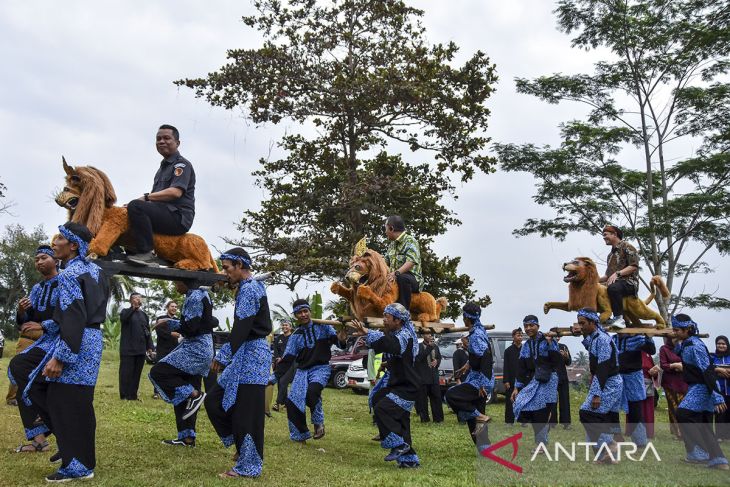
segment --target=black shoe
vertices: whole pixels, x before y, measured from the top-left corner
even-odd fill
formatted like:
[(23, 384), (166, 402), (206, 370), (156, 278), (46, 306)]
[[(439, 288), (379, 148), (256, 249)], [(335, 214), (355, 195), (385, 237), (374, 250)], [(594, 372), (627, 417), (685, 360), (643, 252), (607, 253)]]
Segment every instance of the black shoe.
[(401, 456), (407, 453), (412, 448), (406, 443), (396, 448), (392, 448), (390, 452), (384, 459), (384, 461), (393, 461), (397, 459)]
[(316, 424), (318, 425), (314, 425), (314, 430), (313, 439), (318, 440), (316, 439), (320, 439), (325, 435), (325, 431), (324, 424)]
[(92, 472), (85, 476), (79, 477), (74, 477), (66, 476), (57, 472), (56, 472), (44, 478), (49, 483), (62, 483), (69, 482), (75, 480), (86, 480), (94, 478), (94, 473)]
[(196, 413), (203, 403), (204, 398), (206, 397), (206, 393), (199, 391), (198, 397), (190, 398), (188, 399), (182, 418), (184, 420), (188, 419), (191, 416)]
[(127, 263), (138, 266), (149, 266), (158, 267), (157, 258), (153, 251), (142, 253), (134, 255), (127, 256), (126, 261)]
[(173, 446), (182, 446), (194, 448), (195, 446), (195, 439), (191, 439), (193, 440), (189, 442), (184, 441), (186, 440), (177, 439), (173, 439), (169, 440), (162, 440), (162, 443), (166, 445)]
[(52, 455), (49, 459), (50, 462), (53, 463), (61, 462), (62, 458), (60, 451), (58, 451)]

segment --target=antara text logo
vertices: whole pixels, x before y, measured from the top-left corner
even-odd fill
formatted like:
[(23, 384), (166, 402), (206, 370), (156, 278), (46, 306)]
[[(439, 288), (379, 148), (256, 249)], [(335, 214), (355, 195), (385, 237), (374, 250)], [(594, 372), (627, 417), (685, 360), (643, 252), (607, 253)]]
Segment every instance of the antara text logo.
[[(607, 455), (611, 460), (618, 462), (625, 460), (636, 462), (642, 462), (649, 456), (653, 456), (656, 461), (661, 461), (661, 457), (651, 442), (642, 447), (630, 442), (617, 442), (612, 450), (607, 443), (600, 444), (593, 442), (573, 442), (566, 444), (554, 442), (551, 450), (548, 445), (541, 444), (533, 451), (530, 461), (534, 461), (539, 455), (543, 455), (549, 462), (567, 461), (574, 462), (583, 460), (587, 462), (593, 462)], [(523, 468), (513, 463), (519, 450), (519, 440), (524, 436), (521, 432), (480, 450), (480, 455), (520, 474), (524, 473)], [(498, 456), (495, 452), (509, 445), (512, 449), (511, 460)]]

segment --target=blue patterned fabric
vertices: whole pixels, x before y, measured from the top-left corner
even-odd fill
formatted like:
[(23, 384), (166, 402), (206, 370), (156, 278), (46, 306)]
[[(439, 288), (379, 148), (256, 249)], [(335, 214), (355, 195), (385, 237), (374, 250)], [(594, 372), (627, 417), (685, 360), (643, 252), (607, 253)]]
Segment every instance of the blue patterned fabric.
[[(474, 322), (472, 327), (469, 332), (469, 339), (468, 352), (473, 355), (482, 356), (490, 350), (491, 346), (488, 334), (486, 330), (477, 318)], [(484, 388), (490, 393), (494, 387), (494, 374), (490, 377), (488, 377), (480, 371), (471, 369), (464, 382), (469, 384), (477, 389)]]
[[(593, 376), (592, 378), (589, 390), (585, 400), (580, 409), (601, 414), (612, 412), (618, 412), (622, 408), (623, 390), (623, 381), (621, 375), (617, 374), (608, 378), (602, 390), (597, 376)], [(582, 343), (590, 355), (596, 357), (599, 365), (604, 362), (610, 360), (613, 350), (615, 364), (618, 365), (617, 357), (618, 353), (616, 346), (609, 335), (599, 328), (596, 331), (584, 339)], [(601, 406), (597, 409), (593, 409), (591, 406), (593, 396), (599, 396), (601, 399)]]
[(187, 438), (196, 438), (196, 433), (194, 429), (184, 429), (186, 430), (179, 431), (178, 434), (177, 439), (179, 440), (183, 440)]
[(471, 411), (465, 411), (461, 410), (457, 412), (457, 417), (460, 423), (461, 422), (466, 422), (472, 419), (479, 417), (480, 415), (479, 410), (475, 409)]
[[(415, 363), (415, 358), (418, 352), (418, 344), (417, 337), (412, 337), (415, 333), (403, 326), (400, 330), (396, 331), (393, 335), (397, 338), (400, 345), (400, 355), (405, 354), (409, 339), (413, 340), (413, 344), (412, 351)], [(374, 342), (376, 342), (385, 336), (384, 333), (377, 330), (367, 330), (365, 337), (366, 346), (371, 347)], [(383, 361), (386, 361), (391, 355), (386, 353), (383, 357)], [(413, 325), (409, 322), (411, 329)]]
[(89, 243), (84, 241), (83, 239), (68, 229), (64, 226), (59, 226), (58, 229), (61, 234), (65, 239), (78, 245), (78, 254), (80, 257), (85, 259), (88, 253), (88, 249)]
[(183, 318), (188, 321), (203, 316), (204, 301), (211, 302), (207, 292), (201, 289), (194, 289), (187, 292), (183, 307), (182, 314)]
[(411, 464), (420, 465), (420, 460), (416, 453), (408, 453), (403, 455), (402, 455), (396, 459), (397, 465), (407, 464)]
[[(556, 372), (553, 371), (548, 382), (542, 383), (533, 378), (525, 387), (520, 381), (516, 381), (515, 386), (520, 390), (513, 404), (513, 409), (515, 418), (519, 418), (520, 411), (536, 411), (544, 408), (550, 403), (557, 403), (557, 391), (558, 377)], [(554, 340), (549, 342), (545, 339), (543, 334), (539, 332), (534, 338), (529, 338), (521, 348), (520, 353), (520, 359), (531, 358), (537, 362), (538, 357), (549, 358), (549, 352), (559, 350), (557, 344)]]
[(33, 440), (37, 436), (41, 434), (47, 434), (50, 430), (43, 424), (35, 427), (31, 429), (27, 428), (24, 428), (27, 441)]
[(239, 319), (244, 319), (255, 315), (259, 312), (261, 298), (266, 297), (266, 291), (263, 283), (249, 278), (240, 282), (236, 297), (235, 314)]
[(215, 360), (222, 365), (226, 366), (230, 363), (232, 358), (231, 355), (231, 348), (230, 343), (225, 343), (218, 351), (215, 356)]
[(400, 397), (393, 392), (389, 392), (386, 396), (388, 398), (401, 408), (408, 412), (412, 410), (415, 402), (410, 400), (406, 400)]
[(406, 443), (403, 437), (392, 432), (390, 432), (386, 437), (386, 438), (381, 441), (381, 447), (385, 449), (390, 449), (400, 447)]
[(331, 372), (329, 365), (312, 366), (310, 369), (298, 369), (292, 381), (288, 397), (301, 412), (305, 412), (306, 403), (306, 395), (308, 387), (310, 383), (317, 383), (325, 387), (328, 383)]
[(691, 451), (687, 453), (686, 458), (688, 461), (695, 462), (705, 462), (709, 461), (709, 454), (698, 445), (695, 445)]
[(290, 421), (288, 421), (289, 430), (290, 434), (290, 439), (299, 442), (304, 441), (311, 438), (312, 436), (310, 431), (299, 432), (295, 425)]
[(197, 375), (205, 377), (208, 375), (211, 363), (213, 359), (214, 353), (212, 338), (212, 334), (204, 334), (185, 339), (167, 355), (158, 362), (161, 363), (166, 363), (190, 375)]
[(219, 260), (223, 261), (224, 260), (236, 261), (240, 262), (244, 264), (244, 268), (250, 269), (251, 263), (251, 259), (247, 258), (244, 256), (232, 254), (225, 253), (219, 256)]
[(322, 399), (320, 398), (311, 414), (311, 422), (316, 425), (323, 424), (325, 419), (324, 414), (322, 403)]
[(71, 462), (65, 467), (59, 468), (58, 473), (64, 476), (69, 477), (77, 478), (86, 476), (92, 473), (93, 469), (88, 468), (75, 458), (73, 458)]
[(239, 457), (237, 463), (232, 469), (241, 476), (250, 477), (258, 477), (262, 474), (263, 460), (259, 455), (253, 440), (250, 435), (247, 434), (244, 438), (240, 447)]
[(327, 339), (337, 334), (334, 328), (330, 325), (316, 324), (311, 321), (304, 325), (299, 325), (295, 333), (291, 334), (287, 342), (287, 344), (283, 357), (290, 356), (297, 357), (302, 350), (307, 349), (313, 349), (317, 341)]
[(293, 314), (295, 314), (304, 309), (311, 310), (311, 308), (309, 304), (306, 303), (295, 306), (293, 309)]
[(584, 309), (579, 310), (577, 314), (578, 317), (583, 317), (599, 325), (600, 323), (600, 318), (599, 314), (595, 311), (586, 308), (582, 308)]
[(491, 377), (488, 377), (480, 371), (470, 370), (466, 378), (462, 383), (468, 384), (472, 386), (477, 389), (484, 388), (487, 392), (491, 392), (494, 388), (495, 379), (493, 373)]
[(39, 348), (46, 353), (44, 357), (39, 363), (37, 367), (28, 375), (28, 382), (21, 394), (21, 398), (28, 407), (32, 405), (29, 395), (30, 389), (35, 379), (42, 371), (49, 360), (58, 342), (59, 328), (57, 323), (52, 320), (47, 320), (40, 323), (44, 331), (42, 336), (30, 346), (20, 353), (26, 353), (35, 348)]
[[(30, 302), (33, 309), (43, 313), (47, 308), (47, 303), (55, 307), (58, 302), (58, 290), (55, 284), (58, 279), (58, 275), (42, 282), (36, 283), (31, 290), (29, 297)], [(50, 290), (51, 295), (50, 300), (42, 299)]]
[(234, 444), (234, 437), (232, 434), (224, 437), (221, 437), (221, 440), (225, 448), (227, 448)]
[(83, 332), (82, 343), (78, 354), (76, 354), (76, 361), (72, 363), (67, 363), (63, 360), (68, 354), (64, 351), (68, 349), (64, 341), (59, 340), (59, 346), (53, 355), (64, 363), (64, 367), (59, 378), (55, 379), (46, 379), (47, 381), (68, 384), (91, 386), (95, 386), (97, 381), (103, 346), (103, 336), (100, 329), (86, 328)]
[(626, 412), (628, 412), (628, 402), (634, 402), (646, 400), (646, 390), (644, 386), (644, 381), (643, 372), (640, 370), (629, 373), (621, 373), (623, 384), (623, 393), (622, 404)]
[(373, 399), (376, 393), (387, 386), (390, 373), (387, 370), (382, 377), (376, 382), (369, 392), (368, 399), (369, 408), (372, 412), (374, 406)]
[[(239, 384), (267, 385), (272, 361), (272, 353), (265, 338), (244, 341), (218, 378), (218, 383), (224, 390), (222, 405), (224, 410), (228, 411), (235, 403)], [(227, 351), (230, 355), (230, 346)]]
[(386, 313), (402, 321), (402, 328), (395, 333), (401, 344), (401, 355), (405, 354), (405, 349), (409, 338), (412, 339), (412, 355), (414, 363), (419, 349), (418, 338), (414, 327), (411, 321), (409, 311), (399, 303), (388, 304), (384, 310), (384, 314)]
[[(696, 412), (703, 412), (701, 411), (714, 412), (714, 406), (724, 403), (723, 397), (715, 391), (710, 392), (705, 384), (691, 384), (683, 400), (678, 407), (690, 410)], [(696, 366), (702, 371), (706, 370), (710, 365), (710, 358), (707, 349), (701, 339), (695, 336), (691, 336), (675, 346), (675, 353), (681, 356), (683, 364)]]
[[(730, 379), (724, 379), (718, 377), (717, 384), (720, 393), (726, 396), (730, 395)], [(722, 356), (719, 356), (715, 354), (711, 354), (711, 360), (713, 364), (718, 365), (725, 365), (730, 366), (730, 354)]]
[(697, 333), (699, 331), (699, 327), (697, 323), (692, 320), (683, 321), (677, 320), (676, 316), (672, 316), (671, 320), (673, 328), (694, 328)]
[(159, 385), (154, 380), (151, 374), (147, 374), (155, 390), (164, 401), (173, 405), (176, 406), (185, 401), (192, 393), (195, 389), (192, 385), (186, 384), (175, 388), (173, 397), (169, 397)]

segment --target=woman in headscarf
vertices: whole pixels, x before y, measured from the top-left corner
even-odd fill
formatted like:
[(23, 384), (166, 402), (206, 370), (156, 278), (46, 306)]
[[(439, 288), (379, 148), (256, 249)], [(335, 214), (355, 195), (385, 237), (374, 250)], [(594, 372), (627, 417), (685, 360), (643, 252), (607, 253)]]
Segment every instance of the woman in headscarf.
[(660, 366), (662, 370), (661, 385), (667, 398), (668, 412), (670, 424), (670, 432), (677, 439), (681, 439), (681, 433), (676, 416), (676, 410), (686, 394), (688, 387), (682, 376), (682, 360), (675, 350), (675, 346), (678, 341), (676, 337), (664, 337), (664, 345), (660, 347), (659, 355), (660, 361)]
[[(711, 355), (712, 361), (715, 366), (715, 372), (718, 378), (717, 383), (720, 395), (722, 395), (726, 405), (730, 405), (730, 357), (728, 337), (721, 335), (715, 339), (715, 344), (716, 348), (715, 353)], [(718, 441), (730, 440), (730, 407), (723, 412), (715, 414), (715, 434)]]

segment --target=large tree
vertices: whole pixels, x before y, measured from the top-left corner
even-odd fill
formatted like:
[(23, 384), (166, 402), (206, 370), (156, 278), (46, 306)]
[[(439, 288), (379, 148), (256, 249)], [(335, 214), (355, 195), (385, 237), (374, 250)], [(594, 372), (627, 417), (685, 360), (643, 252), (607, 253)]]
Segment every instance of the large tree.
[(650, 274), (665, 276), (673, 295), (669, 303), (656, 296), (664, 317), (683, 306), (730, 307), (730, 301), (710, 293), (688, 296), (686, 290), (692, 276), (713, 271), (705, 259), (711, 251), (726, 255), (730, 249), (730, 195), (727, 190), (730, 179), (730, 117), (730, 85), (726, 84), (730, 46), (730, 3), (705, 0), (561, 0), (556, 10), (560, 30), (573, 35), (572, 46), (584, 50), (600, 49), (606, 59), (596, 62), (593, 74), (555, 74), (531, 80), (517, 78), (517, 90), (551, 103), (574, 102), (588, 108), (585, 118), (561, 124), (562, 143), (557, 147), (528, 144), (504, 144), (495, 146), (504, 170), (529, 172), (538, 180), (535, 201), (556, 210), (554, 218), (532, 218), (514, 232), (520, 236), (534, 234), (564, 239), (568, 233), (578, 231), (599, 232), (608, 221), (623, 226), (628, 238), (636, 242), (646, 268)]
[(41, 276), (35, 268), (34, 262), (36, 249), (40, 244), (49, 244), (49, 239), (42, 227), (38, 227), (31, 231), (26, 231), (24, 227), (18, 224), (7, 226), (4, 233), (0, 238), (0, 325), (4, 334), (14, 338), (18, 336), (15, 327), (15, 317), (19, 300), (24, 296), (28, 296), (34, 284), (41, 280)]
[(435, 256), (430, 248), (433, 238), (459, 222), (454, 214), (442, 204), (444, 197), (455, 197), (454, 180), (469, 181), (477, 171), (491, 172), (494, 161), (482, 152), (489, 140), (484, 136), (489, 112), (485, 105), (496, 79), (494, 68), (485, 54), (478, 51), (460, 66), (454, 61), (459, 48), (454, 44), (428, 44), (420, 19), (423, 12), (396, 0), (338, 0), (324, 3), (311, 0), (256, 0), (254, 4), (257, 14), (243, 18), (244, 23), (262, 33), (262, 48), (228, 50), (229, 63), (204, 78), (176, 81), (217, 107), (240, 108), (256, 124), (289, 120), (302, 124), (302, 133), (286, 135), (279, 145), (288, 156), (279, 160), (261, 159), (261, 168), (253, 174), (268, 196), (259, 209), (246, 211), (239, 228), (244, 236), (236, 241), (257, 252), (266, 269), (277, 271), (281, 281), (293, 290), (301, 280), (342, 277), (354, 243), (366, 235), (372, 248), (384, 250), (383, 223), (388, 214), (401, 214), (422, 245), (426, 286), (431, 292), (451, 298), (450, 315), (456, 314), (458, 303), (474, 296), (470, 277), (455, 272), (460, 259)]

